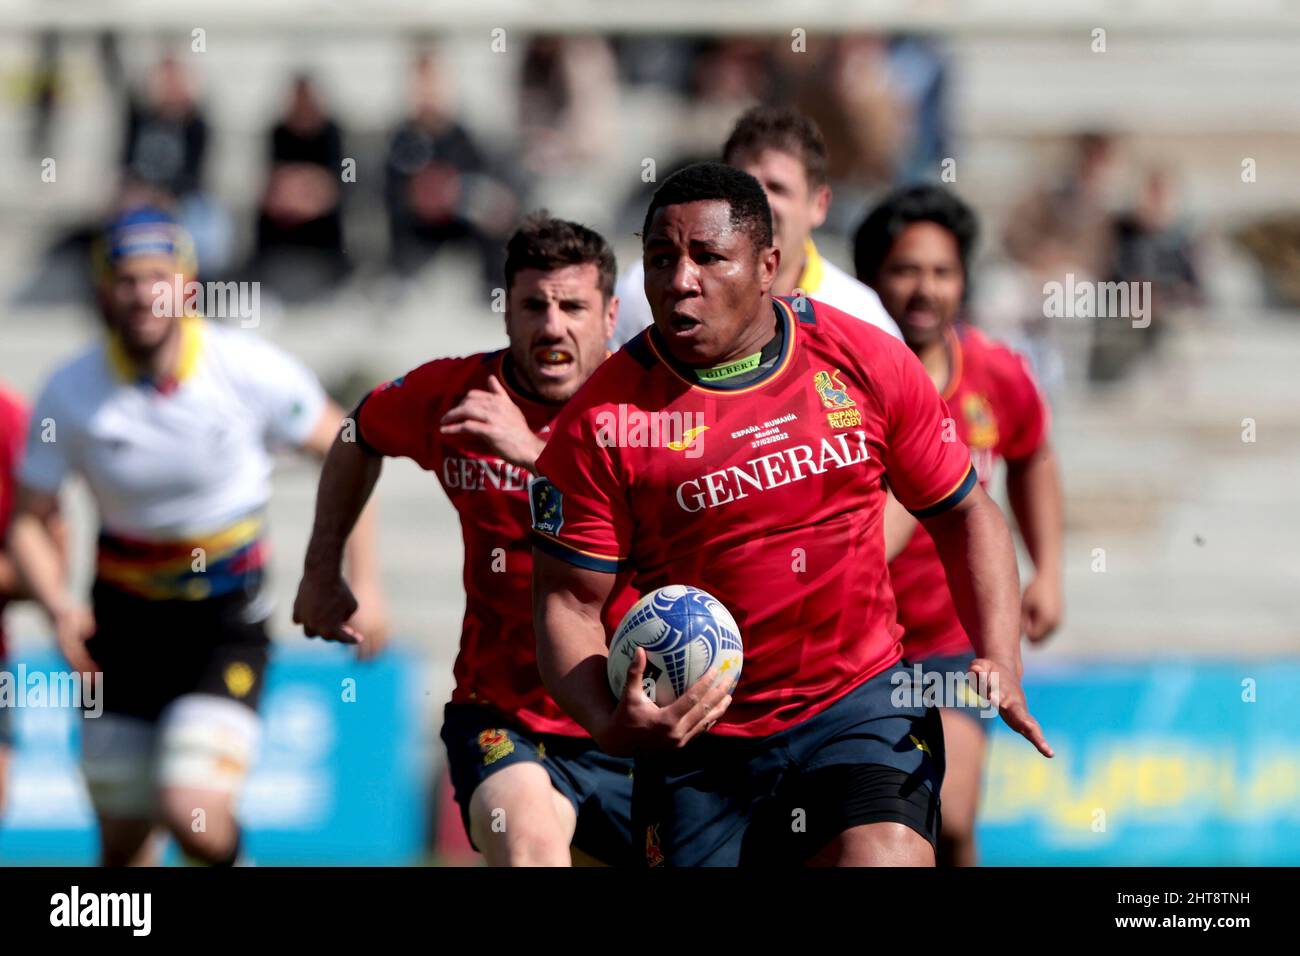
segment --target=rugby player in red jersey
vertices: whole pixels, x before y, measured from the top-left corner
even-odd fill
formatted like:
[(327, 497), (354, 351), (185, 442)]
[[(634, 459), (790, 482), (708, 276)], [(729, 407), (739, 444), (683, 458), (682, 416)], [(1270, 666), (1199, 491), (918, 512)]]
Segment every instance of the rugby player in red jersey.
[[(27, 410), (21, 397), (0, 385), (0, 546), (4, 542), (16, 495), (17, 479), (26, 432)], [(0, 668), (4, 667), (6, 650), (3, 615), (5, 606), (11, 600), (28, 598), (32, 596), (22, 580), (12, 559), (0, 547)], [(0, 702), (0, 817), (3, 817), (6, 795), (6, 781), (11, 748), (14, 742), (12, 709)], [(56, 515), (47, 518), (47, 530), (61, 555), (64, 549), (64, 535), (61, 521)]]
[[(408, 457), (435, 474), (459, 515), (463, 531), (466, 608), (452, 700), (446, 707), (442, 731), (457, 802), (471, 840), (492, 865), (567, 865), (573, 855), (612, 864), (629, 860), (630, 762), (602, 753), (579, 726), (547, 695), (537, 670), (530, 592), (532, 568), (527, 487), (558, 412), (605, 358), (617, 311), (614, 255), (603, 238), (585, 227), (541, 214), (527, 221), (508, 242), (506, 267), (508, 348), (466, 357), (434, 360), (373, 391), (355, 410), (358, 442), (336, 442), (322, 474), (314, 528), (294, 614), (308, 634), (350, 643), (361, 638), (344, 623), (357, 606), (339, 572), (340, 549), (379, 476), (384, 456)], [(624, 590), (611, 593), (603, 618), (612, 628), (636, 597)]]
[[(969, 257), (977, 235), (976, 215), (956, 195), (935, 185), (904, 188), (890, 195), (864, 220), (855, 237), (855, 267), (859, 278), (873, 287), (901, 328), (908, 347), (918, 357), (949, 407), (956, 438), (969, 447), (980, 483), (988, 484), (998, 461), (1005, 461), (1008, 498), (1036, 572), (1021, 600), (1021, 629), (1031, 641), (1042, 641), (1058, 626), (1062, 611), (1063, 498), (1058, 463), (1048, 439), (1049, 412), (1022, 358), (957, 320), (965, 297)], [(897, 525), (887, 522), (891, 549), (902, 549), (889, 563), (906, 660), (921, 667), (925, 683), (957, 689), (976, 655), (945, 584), (944, 569), (930, 535), (903, 514)], [(940, 861), (954, 865), (976, 864), (974, 829), (989, 724), (980, 718), (978, 697), (941, 709), (948, 758), (942, 793), (943, 809)]]
[[(1001, 513), (978, 485), (965, 446), (942, 441), (944, 407), (920, 364), (899, 340), (820, 302), (768, 296), (779, 262), (762, 185), (746, 173), (719, 163), (692, 165), (666, 179), (649, 205), (643, 235), (646, 289), (656, 321), (599, 369), (559, 416), (534, 481), (534, 598), (540, 671), (553, 696), (610, 753), (635, 754), (634, 834), (648, 864), (723, 865), (773, 860), (845, 865), (934, 865), (943, 736), (936, 710), (890, 697), (902, 655), (885, 560), (882, 520), (885, 481), (933, 533), (981, 658), (974, 666), (993, 675), (1003, 718), (1050, 757), (1051, 751), (1027, 708), (1019, 683), (1019, 593), (1012, 542)], [(736, 617), (744, 643), (744, 672), (731, 697), (721, 678), (707, 676), (676, 702), (660, 709), (641, 690), (646, 656), (638, 650), (621, 700), (612, 697), (605, 674), (607, 653), (601, 610), (625, 568), (639, 593), (671, 583), (697, 586), (716, 596)], [(693, 440), (652, 447), (608, 440), (609, 417), (675, 414), (692, 422)]]

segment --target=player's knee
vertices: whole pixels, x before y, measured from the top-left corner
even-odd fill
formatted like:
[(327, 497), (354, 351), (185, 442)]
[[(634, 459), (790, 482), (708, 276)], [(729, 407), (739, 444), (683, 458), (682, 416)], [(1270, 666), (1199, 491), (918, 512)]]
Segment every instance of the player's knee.
[[(471, 835), (476, 845), (491, 865), (516, 866), (567, 866), (570, 862), (569, 845), (574, 824), (560, 812), (560, 802), (545, 770), (534, 764), (516, 764), (485, 780), (473, 793), (469, 812)], [(564, 807), (572, 817), (572, 810), (565, 800)]]
[(111, 820), (100, 818), (100, 866), (112, 868), (149, 864), (149, 838), (152, 832), (152, 822), (143, 819)]
[(894, 822), (881, 822), (853, 827), (843, 832), (812, 861), (812, 865), (851, 866), (933, 866), (935, 862), (934, 849), (927, 839), (907, 825)]
[(186, 855), (203, 862), (225, 862), (234, 851), (238, 833), (229, 799), (223, 795), (187, 789), (164, 789), (159, 798), (159, 819)]

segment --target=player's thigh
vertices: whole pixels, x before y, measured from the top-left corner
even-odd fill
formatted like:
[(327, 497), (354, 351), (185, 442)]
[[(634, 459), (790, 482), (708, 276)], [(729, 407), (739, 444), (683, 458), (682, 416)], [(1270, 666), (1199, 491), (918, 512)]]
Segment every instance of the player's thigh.
[(521, 840), (536, 841), (563, 848), (566, 855), (576, 826), (577, 812), (572, 803), (556, 789), (546, 769), (539, 762), (517, 761), (487, 776), (475, 787), (469, 801), (468, 815), (471, 835), (475, 845), (488, 855), (489, 845), (498, 842), (508, 844)]
[(987, 749), (986, 734), (977, 711), (961, 711), (945, 708), (940, 711), (944, 733), (946, 766), (941, 795), (944, 832), (968, 833), (973, 830), (979, 801), (983, 766)]
[[(916, 860), (909, 846), (920, 852), (920, 845), (891, 826), (862, 831), (857, 828), (889, 823), (911, 830), (932, 848), (939, 840), (939, 790), (944, 772), (943, 724), (936, 708), (900, 706), (893, 698), (894, 670), (885, 670), (816, 715), (782, 734), (799, 768), (784, 782), (780, 802), (793, 819), (786, 821), (782, 832), (771, 831), (773, 851), (791, 863), (825, 859), (860, 860), (864, 856), (853, 847), (866, 847), (866, 855)], [(857, 834), (841, 839), (842, 835), (857, 830)]]
[(214, 815), (222, 819), (233, 815), (234, 806), (253, 762), (260, 737), (260, 722), (256, 712), (241, 702), (213, 694), (197, 693), (183, 695), (168, 705), (159, 719), (156, 780), (162, 811), (169, 826), (192, 825), (203, 818), (205, 827)]
[(588, 738), (565, 738), (551, 736), (546, 739), (546, 763), (558, 790), (571, 800), (577, 809), (577, 821), (573, 839), (573, 858), (576, 865), (630, 865), (636, 862), (632, 850), (632, 760), (606, 755)]

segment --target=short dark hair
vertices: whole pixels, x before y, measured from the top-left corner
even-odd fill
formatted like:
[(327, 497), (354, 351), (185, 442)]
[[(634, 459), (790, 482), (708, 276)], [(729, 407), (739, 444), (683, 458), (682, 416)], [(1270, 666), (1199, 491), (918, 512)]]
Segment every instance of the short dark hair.
[(528, 216), (509, 239), (506, 246), (507, 255), (504, 268), (507, 290), (511, 289), (518, 273), (527, 269), (552, 270), (569, 266), (591, 263), (597, 267), (601, 292), (606, 299), (613, 295), (617, 271), (615, 255), (607, 241), (597, 232), (577, 223), (552, 217), (544, 208)]
[(933, 183), (904, 187), (894, 191), (872, 210), (855, 233), (853, 252), (855, 271), (860, 281), (871, 285), (877, 277), (880, 267), (897, 239), (907, 227), (918, 222), (932, 222), (949, 231), (956, 241), (963, 273), (969, 276), (968, 263), (978, 235), (978, 220), (973, 210), (953, 192)]
[(767, 150), (776, 150), (800, 158), (809, 185), (814, 188), (827, 183), (827, 149), (821, 131), (813, 119), (790, 107), (778, 106), (757, 106), (746, 111), (737, 122), (723, 148), (722, 155), (724, 162), (734, 165), (740, 157), (755, 157)]
[(742, 170), (718, 162), (702, 162), (687, 166), (669, 176), (654, 193), (644, 219), (642, 234), (643, 245), (654, 215), (660, 209), (668, 206), (700, 201), (727, 201), (730, 207), (730, 222), (733, 228), (746, 232), (757, 249), (765, 249), (773, 244), (772, 214), (764, 191), (758, 180)]

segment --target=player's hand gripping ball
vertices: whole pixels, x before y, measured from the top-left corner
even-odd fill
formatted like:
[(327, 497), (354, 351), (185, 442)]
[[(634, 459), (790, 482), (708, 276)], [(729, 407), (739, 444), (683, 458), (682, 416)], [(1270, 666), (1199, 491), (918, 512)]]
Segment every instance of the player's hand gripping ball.
[(622, 696), (629, 668), (638, 645), (646, 651), (646, 668), (642, 685), (646, 695), (660, 706), (670, 705), (713, 666), (724, 680), (729, 679), (728, 693), (733, 690), (740, 676), (743, 662), (743, 649), (738, 626), (730, 613), (716, 598), (701, 589), (683, 585), (667, 585), (644, 595), (624, 616), (610, 644), (607, 671), (611, 688), (616, 697)]

